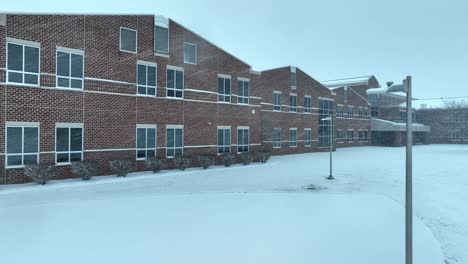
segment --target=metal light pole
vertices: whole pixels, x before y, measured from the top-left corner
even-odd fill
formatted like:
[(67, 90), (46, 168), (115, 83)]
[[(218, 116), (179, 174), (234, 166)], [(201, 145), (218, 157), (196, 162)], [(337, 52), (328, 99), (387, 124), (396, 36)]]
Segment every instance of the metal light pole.
[(413, 225), (412, 182), (412, 146), (413, 142), (412, 119), (412, 77), (408, 75), (404, 81), (403, 79), (403, 84), (393, 84), (386, 88), (381, 88), (371, 89), (367, 91), (367, 94), (377, 94), (397, 92), (406, 92), (406, 110), (407, 114), (406, 127), (406, 168), (405, 191), (405, 264), (413, 264)]
[(334, 179), (332, 172), (332, 162), (333, 144), (333, 118), (331, 114), (329, 117), (323, 118), (320, 120), (325, 121), (329, 121), (330, 123), (330, 132), (329, 136), (330, 142), (329, 141), (330, 159), (330, 166), (329, 171), (330, 169), (329, 176), (325, 179), (332, 180)]

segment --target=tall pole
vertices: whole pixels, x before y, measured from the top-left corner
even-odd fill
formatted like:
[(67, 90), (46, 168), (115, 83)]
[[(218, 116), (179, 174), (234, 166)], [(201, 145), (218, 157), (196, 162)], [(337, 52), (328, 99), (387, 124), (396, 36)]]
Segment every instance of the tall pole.
[(327, 179), (331, 180), (334, 179), (332, 172), (332, 162), (333, 144), (333, 114), (332, 114), (329, 116), (330, 120), (330, 129), (329, 127), (330, 133), (329, 137), (330, 139), (330, 143), (329, 141), (330, 149), (330, 173)]
[(406, 144), (406, 181), (405, 188), (406, 193), (405, 220), (406, 230), (405, 234), (406, 250), (406, 264), (413, 264), (413, 240), (412, 199), (412, 146), (413, 142), (412, 121), (412, 76), (407, 76), (404, 82), (406, 93), (407, 118), (406, 127), (406, 137), (407, 135)]

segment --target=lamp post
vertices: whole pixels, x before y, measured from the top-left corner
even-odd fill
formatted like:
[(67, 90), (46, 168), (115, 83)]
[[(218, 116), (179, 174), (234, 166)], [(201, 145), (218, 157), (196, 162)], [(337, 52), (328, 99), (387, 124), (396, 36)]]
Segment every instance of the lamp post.
[(330, 169), (329, 176), (325, 178), (332, 181), (334, 178), (332, 172), (332, 162), (333, 144), (333, 118), (331, 115), (329, 116), (320, 120), (325, 121), (329, 121), (330, 123), (330, 129), (329, 127), (330, 132), (329, 136), (330, 142), (329, 141), (330, 157), (330, 166), (329, 171)]
[(371, 89), (367, 91), (367, 94), (379, 94), (395, 92), (406, 92), (406, 112), (407, 116), (406, 127), (406, 169), (405, 192), (405, 264), (413, 264), (413, 239), (412, 198), (412, 145), (413, 141), (412, 120), (412, 76), (408, 76), (404, 79), (402, 84), (394, 84), (390, 83), (389, 87), (383, 88)]

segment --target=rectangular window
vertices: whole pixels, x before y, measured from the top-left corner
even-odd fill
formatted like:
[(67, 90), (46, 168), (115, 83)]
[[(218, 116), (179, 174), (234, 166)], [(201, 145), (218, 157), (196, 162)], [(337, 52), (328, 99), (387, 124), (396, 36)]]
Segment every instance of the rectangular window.
[(310, 128), (306, 128), (304, 131), (304, 145), (307, 146), (311, 146), (312, 144), (312, 139), (311, 130)]
[(138, 160), (140, 160), (156, 156), (156, 125), (137, 125), (136, 146), (137, 150), (136, 151), (136, 156)]
[(364, 139), (363, 138), (364, 142), (368, 142), (368, 130), (364, 130), (363, 133), (364, 133), (363, 137)]
[(281, 111), (281, 92), (277, 91), (274, 91), (273, 96), (273, 110), (276, 111)]
[(168, 158), (172, 158), (179, 155), (183, 155), (183, 126), (169, 126), (169, 124), (166, 128), (166, 157)]
[(121, 27), (120, 28), (120, 50), (123, 51), (135, 53), (137, 52), (137, 31), (132, 29)]
[(249, 128), (247, 127), (238, 127), (237, 134), (238, 147), (237, 145), (238, 152), (248, 152), (249, 150)]
[(305, 96), (304, 101), (304, 112), (307, 113), (311, 113), (311, 96)]
[(347, 102), (348, 100), (348, 88), (346, 85), (344, 88), (344, 102)]
[(344, 134), (343, 129), (338, 129), (337, 132), (337, 142), (340, 143), (344, 143)]
[(318, 147), (328, 147), (332, 143), (332, 139), (330, 136), (332, 130), (333, 132), (333, 126), (332, 128), (333, 122), (327, 119), (333, 116), (333, 107), (334, 103), (332, 99), (326, 98), (319, 98), (319, 105), (318, 132)]
[(81, 161), (83, 156), (83, 124), (61, 124), (56, 126), (56, 164), (65, 163), (69, 163), (75, 161)]
[(6, 124), (6, 167), (21, 167), (28, 164), (37, 164), (39, 159), (39, 125), (10, 125)]
[(297, 147), (297, 129), (295, 128), (290, 128), (289, 135), (289, 147)]
[(364, 115), (364, 119), (368, 119), (368, 108), (364, 108), (363, 113)]
[(249, 81), (245, 80), (238, 80), (238, 103), (241, 104), (249, 104)]
[(273, 148), (281, 148), (282, 142), (281, 128), (274, 128), (273, 133)]
[(40, 48), (36, 46), (31, 46), (24, 44), (19, 44), (7, 42), (7, 83), (14, 83), (34, 85), (39, 85), (39, 67)]
[(218, 152), (219, 154), (224, 153), (229, 153), (231, 150), (231, 128), (229, 127), (218, 127)]
[(344, 116), (343, 105), (337, 105), (337, 117), (339, 118), (343, 118)]
[(359, 129), (358, 132), (358, 140), (359, 142), (363, 142), (364, 138), (363, 130)]
[(348, 106), (348, 118), (353, 118), (354, 117), (353, 106)]
[(358, 117), (359, 119), (363, 119), (364, 115), (363, 113), (363, 109), (364, 108), (360, 107), (358, 109)]
[(371, 109), (371, 116), (374, 117), (378, 117), (378, 107), (376, 106), (372, 106)]
[(83, 89), (83, 74), (84, 56), (84, 52), (70, 52), (59, 50), (57, 50), (56, 55), (57, 56), (56, 63), (56, 86), (60, 88), (64, 88)]
[(197, 47), (196, 45), (192, 43), (184, 42), (184, 63), (195, 64), (197, 64)]
[(184, 74), (183, 70), (171, 68), (167, 68), (166, 85), (166, 95), (167, 97), (178, 98), (183, 98), (184, 82)]
[(295, 94), (290, 94), (290, 106), (289, 111), (292, 112), (297, 112), (297, 95)]
[(152, 63), (139, 62), (137, 65), (137, 87), (138, 93), (139, 95), (143, 95), (156, 96), (157, 74), (157, 65)]
[(218, 101), (221, 102), (231, 102), (231, 77), (226, 75), (219, 75), (218, 78)]
[(297, 87), (297, 82), (296, 67), (291, 67), (290, 78), (291, 88), (294, 89)]
[(169, 53), (169, 28), (162, 27), (160, 26), (155, 26), (155, 50), (156, 52), (165, 53)]
[(348, 132), (348, 136), (347, 134), (348, 138), (348, 143), (353, 143), (354, 141), (354, 131), (353, 129), (349, 129)]

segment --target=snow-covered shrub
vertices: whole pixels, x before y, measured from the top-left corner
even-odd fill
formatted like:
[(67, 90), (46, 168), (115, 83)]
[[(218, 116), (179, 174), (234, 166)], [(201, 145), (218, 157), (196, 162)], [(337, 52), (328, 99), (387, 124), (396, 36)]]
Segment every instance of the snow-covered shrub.
[(266, 163), (269, 159), (271, 155), (271, 153), (266, 151), (262, 151), (257, 154), (258, 158), (261, 163)]
[(145, 164), (146, 168), (151, 170), (154, 173), (158, 173), (159, 171), (167, 167), (167, 162), (165, 158), (152, 157), (145, 159)]
[(123, 160), (112, 160), (110, 163), (110, 168), (113, 173), (120, 177), (126, 177), (128, 173), (130, 173), (132, 170), (132, 162), (129, 160), (125, 160), (121, 159)]
[(92, 176), (96, 175), (96, 170), (97, 170), (96, 166), (93, 162), (87, 161), (78, 161), (76, 162), (72, 162), (71, 166), (72, 172), (73, 173), (79, 175), (84, 181), (89, 180), (93, 177)]
[(174, 163), (175, 167), (181, 170), (184, 170), (190, 166), (192, 162), (192, 160), (190, 157), (182, 155), (178, 155), (174, 157)]
[(249, 152), (243, 152), (240, 154), (240, 158), (243, 165), (248, 165), (253, 161), (253, 157), (251, 153)]
[(226, 167), (227, 167), (231, 166), (234, 162), (234, 155), (230, 153), (226, 153), (221, 156), (222, 161), (225, 166)]
[(42, 164), (32, 164), (30, 165), (25, 165), (23, 173), (28, 177), (32, 179), (36, 183), (44, 185), (45, 184), (56, 175), (56, 168), (54, 165)]
[(214, 158), (210, 156), (200, 156), (199, 155), (198, 160), (203, 169), (207, 169), (208, 168), (214, 164)]

